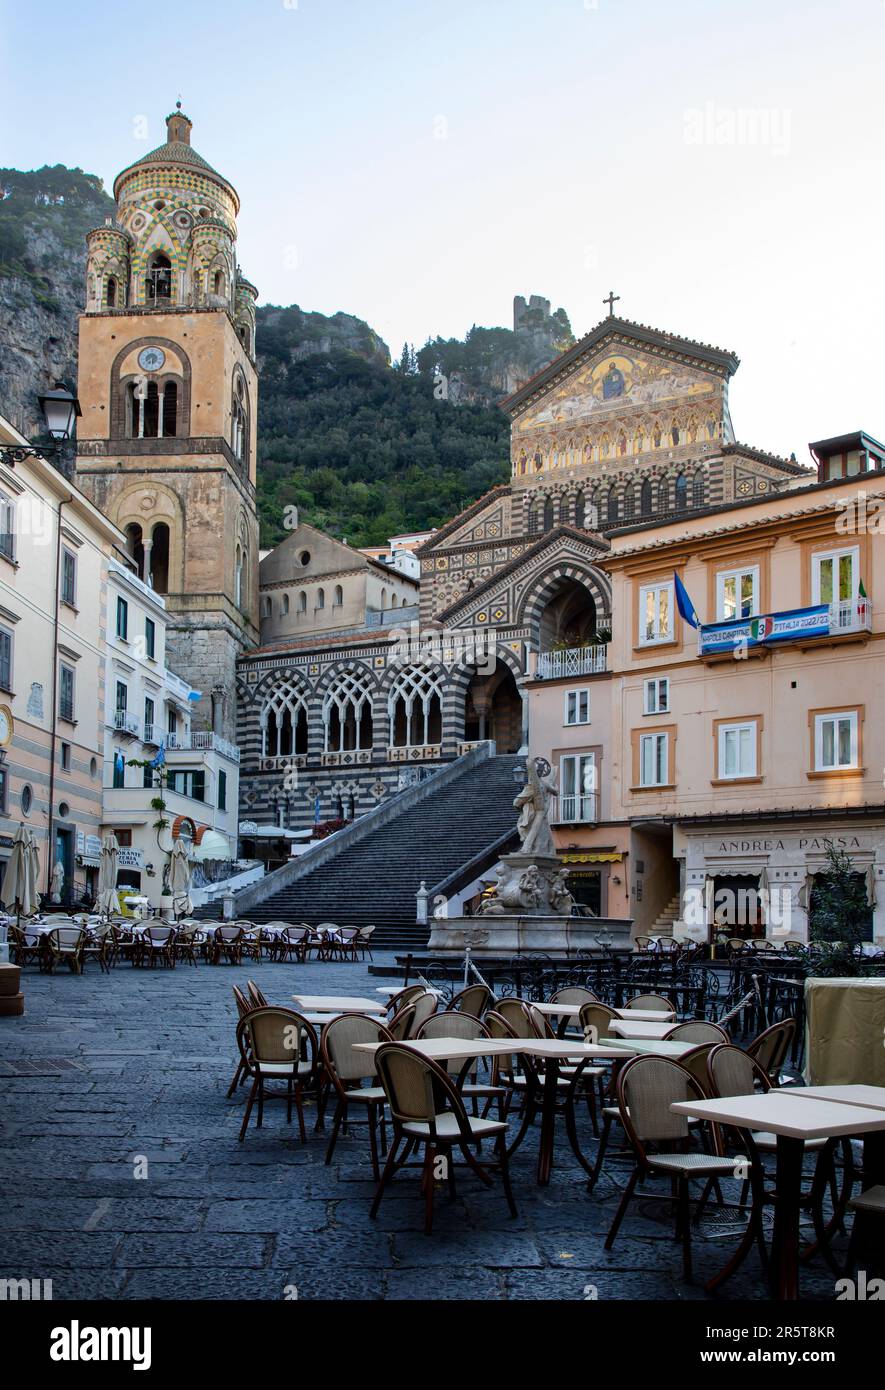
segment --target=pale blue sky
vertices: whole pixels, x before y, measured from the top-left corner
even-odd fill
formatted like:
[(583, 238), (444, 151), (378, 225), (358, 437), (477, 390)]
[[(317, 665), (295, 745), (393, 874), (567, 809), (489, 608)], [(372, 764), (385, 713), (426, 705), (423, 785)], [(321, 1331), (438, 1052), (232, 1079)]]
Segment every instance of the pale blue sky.
[[(164, 138), (163, 118), (179, 95), (195, 124), (194, 144), (241, 192), (239, 259), (263, 299), (331, 313), (341, 308), (367, 319), (397, 354), (402, 341), (461, 334), (472, 324), (510, 324), (512, 295), (540, 293), (567, 308), (577, 333), (586, 332), (604, 313), (600, 300), (613, 286), (624, 316), (733, 349), (744, 361), (733, 386), (732, 411), (740, 439), (805, 458), (807, 440), (858, 427), (885, 436), (881, 376), (885, 3), (873, 0), (423, 0), (191, 0), (167, 8), (96, 0), (21, 5), (0, 0), (0, 162), (28, 169), (46, 162), (78, 165), (106, 179)], [(134, 138), (139, 116), (148, 118), (148, 141)]]

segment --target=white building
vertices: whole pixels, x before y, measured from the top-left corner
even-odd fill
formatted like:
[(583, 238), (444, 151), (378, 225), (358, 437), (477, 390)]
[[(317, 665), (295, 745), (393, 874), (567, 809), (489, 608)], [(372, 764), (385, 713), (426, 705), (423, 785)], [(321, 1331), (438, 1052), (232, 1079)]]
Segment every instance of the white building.
[[(165, 666), (167, 614), (164, 599), (122, 563), (111, 562), (108, 568), (107, 657), (103, 777), (103, 829), (114, 831), (120, 846), (118, 884), (148, 898), (153, 906), (169, 908), (169, 896), (165, 873), (174, 839), (183, 838), (192, 844), (196, 884), (219, 873), (221, 865), (236, 858), (239, 781), (239, 750), (219, 735), (199, 727), (200, 716), (193, 713), (197, 691)], [(158, 759), (154, 768), (141, 765)]]
[(60, 896), (65, 905), (94, 897), (99, 863), (105, 687), (105, 625), (108, 566), (125, 544), (125, 537), (48, 459), (31, 450), (27, 440), (0, 416), (0, 873), (21, 822), (32, 830), (39, 850), (39, 892), (49, 894), (54, 866), (60, 862), (64, 875)]

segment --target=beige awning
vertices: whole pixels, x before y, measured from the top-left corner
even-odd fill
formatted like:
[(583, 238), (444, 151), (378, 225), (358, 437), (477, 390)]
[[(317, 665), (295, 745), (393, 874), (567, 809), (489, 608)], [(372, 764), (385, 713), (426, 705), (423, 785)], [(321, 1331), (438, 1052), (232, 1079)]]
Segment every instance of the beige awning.
[(201, 834), (198, 841), (193, 847), (190, 857), (192, 862), (203, 862), (209, 860), (218, 860), (227, 861), (233, 859), (230, 843), (225, 835), (215, 829), (207, 828)]

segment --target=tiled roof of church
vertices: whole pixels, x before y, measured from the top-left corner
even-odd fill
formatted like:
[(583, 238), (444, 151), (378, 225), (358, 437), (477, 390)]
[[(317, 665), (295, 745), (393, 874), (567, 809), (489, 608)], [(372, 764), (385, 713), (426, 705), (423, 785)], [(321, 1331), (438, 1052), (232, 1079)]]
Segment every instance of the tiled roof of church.
[(466, 591), (457, 599), (434, 615), (434, 621), (441, 622), (466, 604), (474, 602), (477, 598), (499, 586), (502, 580), (520, 568), (554, 541), (566, 536), (594, 545), (601, 553), (611, 549), (608, 540), (597, 532), (588, 533), (570, 524), (563, 524), (539, 537), (537, 541), (472, 589)]
[(616, 316), (610, 315), (603, 319), (571, 348), (566, 350), (509, 396), (499, 403), (502, 409), (511, 414), (540, 388), (564, 370), (570, 368), (577, 360), (611, 333), (620, 333), (651, 346), (660, 346), (687, 353), (698, 359), (719, 367), (732, 375), (741, 362), (734, 352), (674, 334)]
[(722, 446), (721, 452), (725, 455), (734, 454), (739, 454), (773, 466), (796, 475), (804, 475), (815, 472), (812, 468), (798, 463), (795, 457), (788, 459), (740, 442), (733, 442)]
[(436, 548), (439, 541), (447, 537), (472, 516), (476, 514), (492, 501), (507, 494), (511, 491), (510, 483), (503, 483), (494, 487), (464, 509), (442, 527), (435, 531), (423, 545), (416, 548), (415, 555), (420, 556)]

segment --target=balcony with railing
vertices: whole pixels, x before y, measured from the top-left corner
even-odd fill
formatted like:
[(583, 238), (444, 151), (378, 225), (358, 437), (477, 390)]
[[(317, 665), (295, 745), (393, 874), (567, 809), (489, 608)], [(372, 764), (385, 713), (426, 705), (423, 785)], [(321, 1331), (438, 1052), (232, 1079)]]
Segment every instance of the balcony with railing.
[(576, 678), (602, 673), (607, 670), (607, 646), (603, 644), (549, 651), (540, 653), (538, 659), (537, 676), (541, 679)]
[(187, 734), (175, 733), (167, 733), (165, 740), (166, 753), (206, 751), (214, 751), (234, 762), (240, 763), (240, 749), (212, 731), (191, 731)]
[(114, 712), (112, 720), (113, 727), (117, 733), (130, 737), (137, 738), (140, 734), (140, 721), (138, 716), (126, 710), (119, 709)]
[(595, 824), (598, 819), (598, 793), (594, 792), (572, 794), (562, 793), (557, 797), (551, 799), (551, 823), (557, 825)]

